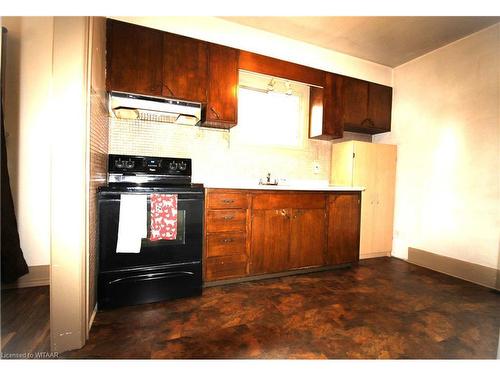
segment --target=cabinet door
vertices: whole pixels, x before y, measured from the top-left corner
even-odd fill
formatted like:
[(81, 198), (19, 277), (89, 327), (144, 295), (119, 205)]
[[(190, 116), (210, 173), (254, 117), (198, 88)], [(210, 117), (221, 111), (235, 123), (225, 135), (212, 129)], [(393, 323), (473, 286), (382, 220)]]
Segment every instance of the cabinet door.
[(374, 216), (374, 210), (377, 194), (376, 185), (378, 177), (377, 174), (377, 158), (376, 145), (368, 142), (358, 142), (353, 142), (354, 147), (353, 164), (353, 185), (364, 187), (361, 211), (361, 215), (360, 254), (370, 254), (374, 252), (373, 246), (374, 222), (376, 219)]
[(289, 269), (313, 266), (320, 266), (325, 264), (324, 259), (326, 235), (325, 228), (325, 209), (293, 209), (291, 213), (291, 235)]
[(343, 115), (344, 130), (356, 131), (361, 127), (367, 125), (368, 113), (368, 82), (348, 77), (342, 77)]
[(162, 94), (162, 48), (163, 36), (161, 31), (112, 20), (107, 20), (107, 90), (122, 91), (157, 96)]
[(232, 48), (214, 44), (209, 44), (209, 72), (207, 113), (206, 116), (208, 123), (218, 123), (229, 127), (234, 126), (237, 122), (237, 96), (238, 74), (238, 50)]
[(360, 220), (360, 204), (361, 196), (358, 192), (351, 194), (339, 194), (331, 195), (329, 199), (329, 208), (327, 257), (328, 263), (333, 265), (354, 262), (359, 260), (359, 240), (360, 234), (359, 230)]
[(392, 249), (393, 235), (394, 204), (395, 186), (396, 162), (396, 145), (391, 145), (380, 144), (376, 146), (376, 180), (374, 186), (375, 193), (374, 198), (372, 229), (373, 233), (372, 240), (372, 252), (377, 253), (390, 253)]
[(391, 120), (392, 98), (392, 89), (393, 88), (373, 83), (369, 83), (368, 110), (368, 116), (371, 122), (371, 126), (372, 126), (383, 131), (391, 131)]
[(208, 47), (206, 42), (182, 36), (169, 33), (164, 33), (163, 40), (163, 81), (162, 96), (171, 97), (206, 103), (207, 99), (206, 87), (207, 85), (208, 63)]
[(252, 219), (251, 250), (251, 263), (250, 270), (251, 274), (262, 274), (283, 271), (288, 269), (288, 265), (290, 238), (290, 209), (271, 209), (269, 210), (253, 210)]
[(309, 138), (329, 140), (343, 137), (343, 125), (341, 117), (340, 86), (340, 76), (330, 73), (325, 73), (324, 83), (324, 87), (310, 87), (310, 110), (309, 117), (310, 121)]

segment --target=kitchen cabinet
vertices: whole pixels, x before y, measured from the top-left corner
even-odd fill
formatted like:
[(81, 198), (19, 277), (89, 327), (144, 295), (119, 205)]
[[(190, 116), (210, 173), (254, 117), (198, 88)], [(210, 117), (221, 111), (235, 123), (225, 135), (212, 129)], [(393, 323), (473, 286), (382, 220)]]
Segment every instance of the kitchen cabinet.
[(341, 195), (330, 195), (328, 201), (328, 231), (327, 260), (327, 264), (339, 264), (355, 262), (359, 260), (360, 223), (361, 203), (361, 197), (357, 194), (343, 194)]
[(121, 91), (141, 94), (158, 96), (162, 95), (162, 49), (163, 33), (160, 31), (109, 19), (107, 21), (107, 61), (106, 84), (108, 91)]
[(239, 65), (239, 69), (291, 80), (315, 86), (323, 86), (324, 80), (324, 72), (320, 70), (306, 66), (250, 52), (241, 50), (240, 52)]
[(392, 88), (378, 84), (370, 82), (369, 85), (368, 108), (368, 117), (373, 125), (374, 128), (381, 130), (380, 132), (391, 130), (391, 121), (392, 99)]
[(290, 226), (290, 248), (288, 269), (293, 269), (317, 266), (321, 266), (325, 264), (325, 248), (326, 238), (325, 223), (326, 213), (325, 209), (294, 209), (291, 211)]
[(205, 281), (212, 281), (245, 276), (248, 272), (248, 258), (247, 243), (248, 221), (248, 197), (246, 193), (242, 192), (209, 191), (206, 196), (205, 218), (204, 275)]
[(312, 266), (320, 266), (324, 264), (324, 257), (326, 237), (325, 226), (325, 194), (319, 193), (301, 193), (293, 192), (279, 193), (275, 192), (255, 195), (252, 202), (252, 218), (251, 257), (250, 274), (270, 273)]
[(361, 208), (360, 237), (360, 258), (366, 258), (390, 255), (392, 250), (396, 162), (396, 146), (355, 141), (332, 144), (331, 176), (330, 181), (333, 185), (350, 186), (360, 186), (365, 188)]
[(339, 93), (341, 100), (341, 121), (343, 125), (343, 130), (348, 131), (374, 134), (391, 131), (392, 90), (391, 87), (381, 85), (349, 77), (342, 76), (339, 80)]
[(264, 275), (307, 268), (313, 268), (356, 262), (359, 257), (359, 234), (360, 192), (282, 191), (232, 189), (213, 189), (207, 189), (206, 197), (204, 266), (205, 265), (205, 282)]
[(237, 97), (238, 75), (238, 63), (239, 51), (233, 48), (228, 47), (216, 44), (210, 43), (209, 46), (208, 78), (206, 119), (206, 125), (223, 128), (231, 128), (237, 124)]
[(341, 109), (340, 103), (341, 103), (340, 87), (339, 80), (341, 79), (339, 75), (325, 72), (324, 77), (324, 82), (323, 87), (310, 86), (310, 108), (309, 119), (310, 123), (309, 132), (309, 138), (327, 140), (342, 138), (343, 134), (343, 124), (340, 117)]
[(162, 96), (197, 102), (207, 103), (208, 58), (208, 43), (203, 41), (170, 33), (163, 33), (163, 69)]
[(310, 138), (327, 140), (342, 138), (343, 130), (373, 134), (390, 131), (392, 94), (392, 88), (261, 55), (162, 31), (114, 20), (107, 19), (107, 56), (106, 85), (108, 91), (121, 91), (148, 95), (174, 98), (206, 104), (205, 120), (202, 126), (228, 129), (237, 125), (238, 113), (237, 89), (238, 85), (238, 69), (279, 77), (311, 85), (310, 92)]
[(107, 26), (107, 90), (120, 91), (187, 100), (206, 104), (206, 121), (202, 126), (222, 128), (231, 128), (237, 124), (237, 95), (239, 50), (224, 46), (144, 27), (109, 19)]
[(284, 271), (288, 269), (288, 262), (290, 242), (290, 211), (287, 209), (265, 209), (261, 210), (253, 210), (252, 215), (251, 256), (250, 274), (260, 274)]

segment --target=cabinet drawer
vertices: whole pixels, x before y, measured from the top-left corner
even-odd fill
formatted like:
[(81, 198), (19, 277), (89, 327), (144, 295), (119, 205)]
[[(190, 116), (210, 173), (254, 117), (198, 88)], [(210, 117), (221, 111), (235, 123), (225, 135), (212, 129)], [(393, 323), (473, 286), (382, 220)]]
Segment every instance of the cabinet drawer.
[(209, 192), (207, 199), (207, 203), (208, 209), (214, 209), (237, 208), (248, 208), (247, 198), (247, 194), (237, 193), (217, 193)]
[(207, 211), (207, 219), (206, 226), (207, 232), (218, 232), (241, 231), (246, 231), (246, 210), (240, 210), (211, 210)]
[(211, 258), (206, 259), (206, 274), (205, 281), (211, 281), (230, 278), (238, 277), (242, 277), (246, 275), (247, 263), (247, 257), (243, 255), (238, 255), (234, 256), (226, 256)]
[(253, 198), (252, 209), (271, 209), (294, 208), (325, 208), (326, 204), (326, 194), (308, 193), (266, 193), (262, 194), (256, 194)]
[(246, 236), (244, 232), (227, 232), (222, 233), (211, 233), (207, 234), (207, 249), (206, 253), (207, 257), (220, 256), (240, 254), (245, 254), (246, 244)]

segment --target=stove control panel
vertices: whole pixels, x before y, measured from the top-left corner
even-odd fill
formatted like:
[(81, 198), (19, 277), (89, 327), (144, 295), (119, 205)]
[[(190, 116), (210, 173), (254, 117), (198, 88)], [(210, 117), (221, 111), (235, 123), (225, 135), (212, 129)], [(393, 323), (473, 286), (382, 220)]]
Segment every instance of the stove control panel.
[(154, 176), (156, 181), (161, 181), (165, 180), (166, 183), (173, 181), (172, 178), (177, 178), (184, 183), (190, 183), (191, 179), (191, 171), (192, 163), (191, 159), (182, 158), (160, 157), (140, 156), (124, 155), (110, 154), (108, 158), (108, 182), (114, 182), (128, 180), (123, 178), (125, 176), (141, 176), (142, 179), (146, 176)]

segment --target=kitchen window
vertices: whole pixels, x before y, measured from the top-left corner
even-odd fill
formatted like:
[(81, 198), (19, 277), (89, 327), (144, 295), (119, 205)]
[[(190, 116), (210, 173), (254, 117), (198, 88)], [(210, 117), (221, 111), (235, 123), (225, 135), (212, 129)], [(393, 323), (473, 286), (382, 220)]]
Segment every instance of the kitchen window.
[(238, 107), (238, 125), (231, 132), (232, 142), (239, 144), (251, 146), (270, 146), (292, 148), (303, 148), (307, 137), (308, 119), (309, 89), (307, 85), (279, 78), (244, 71), (240, 71), (239, 76)]

